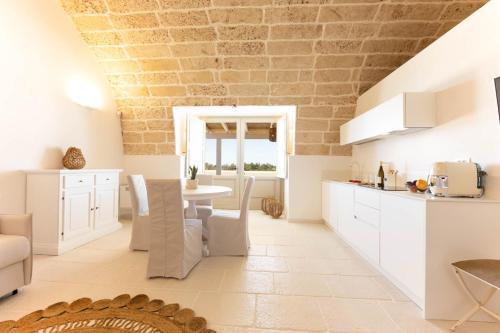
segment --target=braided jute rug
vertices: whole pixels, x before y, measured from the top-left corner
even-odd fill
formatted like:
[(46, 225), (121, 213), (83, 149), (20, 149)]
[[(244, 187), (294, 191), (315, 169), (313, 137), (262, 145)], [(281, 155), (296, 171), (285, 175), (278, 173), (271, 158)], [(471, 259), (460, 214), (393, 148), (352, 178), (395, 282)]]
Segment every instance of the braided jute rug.
[(148, 296), (141, 294), (132, 298), (127, 293), (111, 299), (103, 299), (94, 301), (89, 298), (80, 298), (70, 303), (60, 302), (50, 305), (46, 309), (33, 312), (16, 321), (12, 320), (0, 322), (0, 332), (5, 333), (93, 333), (217, 333), (214, 331), (206, 328), (207, 322), (204, 318), (195, 316), (194, 311), (187, 308), (181, 309), (179, 304), (167, 304), (162, 300), (156, 299), (150, 300)]

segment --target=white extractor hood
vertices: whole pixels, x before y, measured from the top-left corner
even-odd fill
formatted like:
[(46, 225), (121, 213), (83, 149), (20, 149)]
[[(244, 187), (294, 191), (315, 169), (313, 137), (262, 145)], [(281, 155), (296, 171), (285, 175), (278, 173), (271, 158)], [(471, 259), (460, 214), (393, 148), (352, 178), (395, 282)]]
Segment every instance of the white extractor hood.
[(353, 144), (358, 144), (378, 139), (393, 134), (405, 134), (417, 130), (434, 127), (436, 122), (436, 106), (435, 95), (432, 93), (415, 93), (402, 93), (382, 103), (349, 121), (340, 127), (340, 145)]

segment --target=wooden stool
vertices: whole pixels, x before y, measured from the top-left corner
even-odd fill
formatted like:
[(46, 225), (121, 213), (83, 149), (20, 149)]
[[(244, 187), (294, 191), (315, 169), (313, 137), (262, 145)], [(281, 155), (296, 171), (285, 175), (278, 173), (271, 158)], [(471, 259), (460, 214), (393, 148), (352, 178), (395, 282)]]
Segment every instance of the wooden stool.
[[(485, 307), (497, 290), (500, 290), (500, 260), (477, 259), (479, 260), (469, 260), (452, 263), (458, 280), (460, 284), (471, 299), (475, 304), (473, 308), (450, 328), (451, 331), (455, 331), (457, 327), (463, 324), (477, 312), (481, 310), (485, 312), (496, 320), (500, 321), (500, 316)], [(490, 290), (484, 301), (478, 300), (467, 286), (463, 278), (463, 275), (467, 275), (476, 279), (489, 286)]]

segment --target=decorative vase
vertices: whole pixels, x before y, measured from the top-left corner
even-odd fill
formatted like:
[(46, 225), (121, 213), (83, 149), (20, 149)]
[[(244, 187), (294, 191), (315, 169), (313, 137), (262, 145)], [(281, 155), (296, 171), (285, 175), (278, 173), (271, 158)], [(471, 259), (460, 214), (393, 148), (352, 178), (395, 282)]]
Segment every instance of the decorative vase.
[(191, 189), (193, 190), (198, 188), (198, 179), (187, 179), (186, 182), (186, 189)]
[(82, 152), (81, 149), (74, 147), (69, 147), (64, 156), (62, 162), (64, 167), (68, 169), (81, 169), (85, 166), (86, 162)]

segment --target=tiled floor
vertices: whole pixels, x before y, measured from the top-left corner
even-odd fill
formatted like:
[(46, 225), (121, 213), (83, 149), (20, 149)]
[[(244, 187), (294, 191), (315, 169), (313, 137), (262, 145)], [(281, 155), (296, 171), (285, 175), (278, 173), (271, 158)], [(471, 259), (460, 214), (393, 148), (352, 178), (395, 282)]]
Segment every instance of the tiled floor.
[[(205, 257), (185, 280), (157, 279), (147, 280), (145, 276), (147, 253), (128, 251), (130, 224), (126, 222), (120, 231), (58, 257), (36, 256), (33, 283), (17, 295), (0, 301), (0, 320), (13, 319), (60, 300), (70, 301), (87, 295), (95, 299), (113, 297), (123, 293), (145, 293), (154, 298), (161, 298), (168, 302), (177, 302), (186, 307), (192, 307), (198, 314), (207, 318), (210, 326), (222, 333), (294, 332), (435, 333), (448, 331), (452, 323), (444, 321), (426, 321), (420, 318), (419, 309), (393, 286), (373, 270), (333, 233), (323, 225), (303, 224), (291, 224), (284, 220), (273, 220), (257, 212), (252, 212), (250, 222), (252, 246), (249, 258), (233, 257)], [(468, 323), (458, 331), (465, 333), (500, 333), (500, 324)]]

